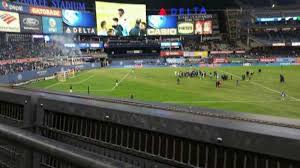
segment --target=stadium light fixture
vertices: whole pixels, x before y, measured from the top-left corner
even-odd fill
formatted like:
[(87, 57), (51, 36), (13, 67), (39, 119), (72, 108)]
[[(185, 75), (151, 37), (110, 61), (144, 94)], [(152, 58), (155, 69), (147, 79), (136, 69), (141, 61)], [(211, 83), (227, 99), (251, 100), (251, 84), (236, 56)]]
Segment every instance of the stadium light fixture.
[(274, 4), (272, 4), (272, 8), (275, 8), (277, 6)]

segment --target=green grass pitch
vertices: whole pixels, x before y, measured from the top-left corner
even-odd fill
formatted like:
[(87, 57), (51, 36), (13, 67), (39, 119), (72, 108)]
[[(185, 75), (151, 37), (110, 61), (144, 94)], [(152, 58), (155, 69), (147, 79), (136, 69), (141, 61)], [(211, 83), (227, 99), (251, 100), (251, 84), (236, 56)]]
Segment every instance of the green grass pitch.
[[(65, 92), (69, 92), (70, 84), (73, 88), (73, 93), (87, 94), (88, 86), (90, 86), (90, 94), (94, 96), (105, 96), (123, 98), (129, 98), (132, 93), (135, 99), (151, 102), (158, 102), (179, 104), (195, 106), (199, 106), (235, 112), (244, 112), (293, 118), (300, 118), (300, 66), (270, 67), (234, 67), (212, 68), (146, 68), (131, 70), (133, 69), (96, 69), (77, 73), (75, 77), (67, 79), (65, 82), (58, 82), (57, 79), (37, 82), (26, 86), (28, 87)], [(233, 76), (233, 80), (223, 82), (221, 88), (215, 88), (215, 79), (211, 80), (208, 76), (206, 79), (194, 78), (187, 78), (181, 79), (180, 85), (177, 85), (176, 79), (174, 71), (187, 71), (193, 69), (199, 69), (203, 71), (210, 72), (216, 71), (221, 74), (226, 73)], [(247, 70), (254, 71), (255, 74), (250, 81), (240, 81), (240, 85), (236, 88), (236, 80), (240, 78)], [(280, 84), (279, 79), (279, 74), (283, 74), (286, 80), (286, 84)], [(280, 91), (285, 91), (288, 95), (283, 101), (280, 95)], [(121, 81), (117, 87), (115, 84), (116, 80)], [(258, 73), (258, 68), (262, 68), (262, 73)]]

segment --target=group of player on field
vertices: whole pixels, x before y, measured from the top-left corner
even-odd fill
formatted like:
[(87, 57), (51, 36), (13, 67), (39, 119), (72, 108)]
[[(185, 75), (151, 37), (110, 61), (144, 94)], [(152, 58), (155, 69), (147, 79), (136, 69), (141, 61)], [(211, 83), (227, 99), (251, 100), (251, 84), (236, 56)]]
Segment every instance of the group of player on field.
[[(216, 71), (212, 72), (207, 72), (199, 70), (193, 70), (189, 71), (181, 71), (177, 72), (177, 71), (174, 72), (175, 74), (177, 85), (180, 85), (181, 78), (197, 78), (204, 79), (208, 77), (212, 80), (212, 79), (216, 79), (216, 88), (220, 88), (222, 85), (222, 81), (231, 80), (233, 80), (233, 76), (232, 75), (228, 76), (227, 74), (220, 74)], [(255, 72), (253, 71), (246, 71), (245, 74), (242, 74), (241, 79), (242, 81), (249, 80), (249, 82), (254, 75), (255, 75)], [(285, 78), (283, 74), (280, 74), (280, 83), (285, 83)], [(282, 99), (283, 101), (287, 95), (286, 94), (283, 90), (281, 93), (280, 91), (280, 95)], [(240, 82), (239, 80), (236, 80), (236, 87), (238, 87)], [(259, 68), (258, 73), (262, 73), (262, 69), (260, 69)]]

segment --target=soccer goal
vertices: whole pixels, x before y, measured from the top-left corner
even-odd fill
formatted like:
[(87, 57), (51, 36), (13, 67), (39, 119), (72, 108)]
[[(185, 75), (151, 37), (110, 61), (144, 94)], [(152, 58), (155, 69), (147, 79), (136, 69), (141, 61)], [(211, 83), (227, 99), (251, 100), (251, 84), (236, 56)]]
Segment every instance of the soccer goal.
[(57, 80), (61, 82), (65, 82), (67, 78), (71, 78), (75, 77), (75, 70), (70, 70), (66, 71), (62, 71), (57, 73)]
[(57, 80), (61, 82), (65, 82), (67, 77), (67, 71), (60, 71), (62, 72), (58, 72), (57, 75)]

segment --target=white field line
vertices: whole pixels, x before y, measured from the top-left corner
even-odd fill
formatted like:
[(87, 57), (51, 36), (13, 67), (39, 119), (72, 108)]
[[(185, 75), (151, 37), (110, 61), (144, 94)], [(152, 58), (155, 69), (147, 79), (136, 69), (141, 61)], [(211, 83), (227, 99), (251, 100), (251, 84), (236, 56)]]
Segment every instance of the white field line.
[[(90, 92), (111, 92), (115, 90), (128, 76), (130, 73), (129, 71), (128, 73), (123, 76), (119, 82), (119, 84), (118, 85), (114, 85), (113, 87), (109, 89), (95, 90), (90, 90)], [(73, 91), (80, 91), (78, 92), (83, 91), (88, 91), (86, 90), (76, 90), (76, 89)]]
[(209, 100), (200, 100), (198, 101), (165, 101), (162, 103), (266, 103), (279, 102), (292, 101), (290, 102), (294, 101), (298, 101), (296, 100), (271, 100), (263, 101), (265, 100), (261, 101), (253, 101), (249, 100), (251, 101), (243, 100), (222, 100), (218, 101), (217, 99), (217, 101)]
[(122, 82), (126, 79), (131, 72), (127, 72), (129, 73), (125, 74), (119, 82), (118, 85), (116, 85), (110, 90), (113, 91), (120, 85), (121, 81)]
[[(253, 84), (261, 87), (272, 92), (280, 94), (281, 92), (268, 87), (259, 83), (255, 82), (254, 82), (250, 80), (249, 82)], [(230, 75), (234, 76), (240, 79), (241, 79), (241, 77), (237, 75), (233, 74), (232, 73), (220, 70), (218, 70), (224, 73), (226, 73)], [(300, 99), (296, 98), (292, 96), (290, 96), (289, 95), (287, 96), (297, 101), (300, 101)]]
[(66, 85), (70, 85), (75, 84), (73, 85), (80, 84), (81, 84), (87, 81), (97, 75), (94, 74), (82, 80), (77, 82), (73, 82), (72, 84), (72, 82), (66, 83), (62, 83), (60, 84)]
[[(48, 86), (43, 89), (48, 89), (53, 87), (57, 85), (64, 84), (69, 84), (67, 85), (74, 84), (80, 84), (86, 81), (95, 76), (95, 75), (96, 74), (92, 75), (87, 78), (80, 81), (74, 83), (70, 83), (58, 82)], [(73, 79), (77, 78), (83, 75), (86, 75), (84, 74), (76, 76), (75, 77), (71, 79)]]

